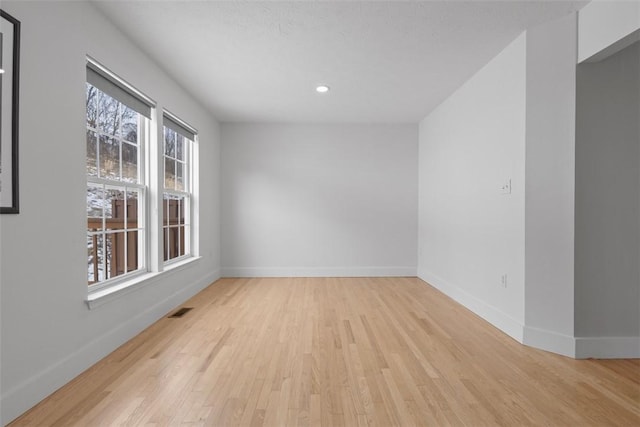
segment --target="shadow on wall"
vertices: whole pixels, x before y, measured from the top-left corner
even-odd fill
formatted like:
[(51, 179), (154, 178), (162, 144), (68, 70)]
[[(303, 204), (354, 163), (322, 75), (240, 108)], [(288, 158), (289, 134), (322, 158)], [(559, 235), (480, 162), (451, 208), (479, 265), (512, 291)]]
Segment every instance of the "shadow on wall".
[(577, 337), (638, 337), (640, 333), (640, 41), (598, 62), (579, 64), (577, 70), (576, 176), (575, 247), (575, 331)]

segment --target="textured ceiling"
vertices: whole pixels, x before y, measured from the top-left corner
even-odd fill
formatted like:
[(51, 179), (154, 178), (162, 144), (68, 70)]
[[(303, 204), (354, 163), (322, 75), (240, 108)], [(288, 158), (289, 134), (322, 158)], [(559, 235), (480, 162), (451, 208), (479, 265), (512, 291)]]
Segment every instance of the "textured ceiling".
[[(587, 2), (571, 1), (510, 1), (346, 2), (298, 1), (294, 2), (95, 1), (96, 6), (115, 24), (221, 121), (250, 122), (378, 122), (383, 123), (418, 122), (525, 29), (577, 10)], [(332, 90), (326, 95), (317, 94), (313, 88), (319, 84), (328, 84)]]

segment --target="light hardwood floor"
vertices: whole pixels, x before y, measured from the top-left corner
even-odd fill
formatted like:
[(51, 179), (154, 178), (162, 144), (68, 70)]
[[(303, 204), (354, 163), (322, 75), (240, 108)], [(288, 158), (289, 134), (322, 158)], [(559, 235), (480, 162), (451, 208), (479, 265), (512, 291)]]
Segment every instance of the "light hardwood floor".
[(15, 421), (13, 425), (91, 426), (106, 425), (321, 425), (326, 426), (387, 425), (482, 425), (625, 426), (640, 425), (640, 360), (574, 360), (522, 346), (417, 278), (286, 278), (282, 279), (221, 279), (183, 305), (195, 308), (181, 319), (163, 318)]

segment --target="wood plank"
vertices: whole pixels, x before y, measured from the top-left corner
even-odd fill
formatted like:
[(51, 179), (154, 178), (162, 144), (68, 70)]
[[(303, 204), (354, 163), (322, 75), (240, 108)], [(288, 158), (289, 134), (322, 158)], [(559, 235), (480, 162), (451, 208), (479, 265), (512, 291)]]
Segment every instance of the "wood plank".
[(236, 425), (275, 426), (290, 425), (332, 426), (349, 425), (578, 425), (583, 426), (640, 425), (640, 360), (575, 360), (522, 346), (418, 278), (247, 278), (219, 280), (184, 304), (195, 309), (181, 319), (163, 318), (13, 422), (10, 426), (139, 425)]

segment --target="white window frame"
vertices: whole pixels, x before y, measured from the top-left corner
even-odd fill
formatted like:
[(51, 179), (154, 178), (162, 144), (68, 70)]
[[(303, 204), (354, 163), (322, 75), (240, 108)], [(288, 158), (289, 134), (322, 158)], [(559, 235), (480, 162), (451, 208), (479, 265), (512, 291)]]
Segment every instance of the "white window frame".
[[(138, 202), (138, 229), (138, 250), (139, 254), (138, 269), (88, 286), (86, 305), (91, 309), (119, 298), (142, 287), (155, 283), (165, 274), (170, 275), (187, 268), (200, 259), (199, 248), (199, 181), (199, 148), (198, 131), (171, 113), (158, 107), (155, 101), (100, 64), (92, 58), (87, 57), (87, 83), (93, 84), (89, 80), (89, 68), (95, 81), (97, 75), (106, 79), (120, 91), (113, 97), (139, 113), (140, 121), (138, 128), (138, 168), (139, 184), (124, 181), (104, 179), (86, 174), (87, 189), (89, 185), (106, 186), (108, 190), (112, 188), (121, 189), (131, 188), (141, 192)], [(188, 170), (186, 176), (188, 191), (181, 192), (174, 189), (167, 192), (189, 197), (189, 206), (185, 207), (185, 223), (189, 225), (185, 232), (185, 242), (188, 242), (189, 252), (182, 256), (164, 261), (163, 208), (164, 190), (164, 126), (167, 118), (175, 125), (181, 126), (183, 131), (192, 132), (187, 152)], [(89, 235), (87, 225), (88, 215), (85, 214), (85, 236)], [(134, 104), (144, 109), (144, 114), (130, 105)], [(106, 91), (114, 91), (113, 86), (109, 87), (107, 82)], [(106, 232), (103, 211), (103, 234)], [(96, 84), (104, 85), (103, 81), (98, 79)], [(99, 160), (96, 152), (96, 164), (99, 168)], [(127, 102), (123, 102), (119, 97), (128, 98)], [(90, 130), (85, 122), (85, 130)], [(90, 129), (97, 134), (97, 129)]]
[[(137, 269), (102, 281), (98, 281), (88, 285), (88, 293), (91, 295), (136, 279), (149, 271), (150, 238), (151, 231), (148, 211), (149, 199), (153, 190), (152, 182), (149, 178), (148, 168), (150, 164), (148, 150), (152, 139), (150, 130), (153, 123), (154, 111), (156, 103), (150, 98), (135, 88), (127, 82), (91, 58), (87, 56), (87, 69), (91, 68), (111, 83), (127, 93), (131, 94), (149, 107), (151, 112), (151, 119), (138, 112), (137, 152), (138, 160), (137, 167), (138, 183), (103, 178), (98, 176), (86, 175), (87, 188), (91, 186), (101, 187), (105, 190), (116, 190), (125, 192), (129, 189), (135, 189), (140, 195), (137, 203), (138, 211), (137, 219), (138, 249)], [(86, 231), (87, 237), (94, 235), (103, 235), (103, 253), (106, 257), (106, 245), (104, 237), (110, 234), (127, 232), (127, 223), (125, 219), (124, 230), (107, 231), (105, 225), (105, 217), (103, 212), (103, 226), (101, 231), (93, 232)], [(101, 129), (91, 128), (85, 124), (85, 129), (95, 133), (99, 144)], [(100, 162), (99, 150), (96, 150), (96, 163), (98, 167), (98, 175)], [(121, 160), (122, 144), (125, 143), (120, 132), (119, 143)], [(127, 246), (126, 241), (124, 245), (125, 255), (125, 264), (127, 259)], [(101, 92), (113, 97), (96, 86), (92, 85)], [(122, 164), (120, 164), (120, 178), (122, 178)], [(119, 101), (120, 108), (124, 104), (117, 98), (113, 98)], [(85, 222), (89, 218), (85, 216)]]
[[(88, 285), (90, 293), (136, 277), (147, 272), (148, 259), (147, 255), (148, 249), (148, 232), (146, 216), (146, 204), (148, 197), (148, 188), (140, 184), (130, 183), (123, 183), (123, 185), (114, 184), (115, 181), (102, 179), (93, 177), (90, 180), (88, 176), (87, 181), (87, 186), (102, 187), (103, 191), (110, 190), (122, 191), (126, 193), (129, 188), (138, 190), (141, 195), (138, 201), (138, 213), (137, 218), (138, 226), (135, 230), (138, 234), (138, 269), (125, 273), (100, 282), (96, 282)], [(87, 231), (87, 236), (98, 235), (103, 236), (103, 254), (106, 253), (106, 248), (105, 237), (110, 234), (123, 233), (134, 231), (127, 228), (128, 221), (124, 220), (124, 228), (117, 230), (107, 230), (105, 224), (106, 218), (103, 213), (102, 221), (103, 221), (102, 231), (91, 232)], [(124, 246), (124, 258), (126, 263), (128, 246), (125, 241)], [(127, 205), (125, 202), (125, 211)]]
[[(195, 228), (194, 224), (196, 216), (195, 213), (195, 185), (194, 164), (197, 159), (195, 154), (198, 135), (196, 130), (171, 112), (164, 110), (163, 113), (161, 150), (160, 151), (162, 159), (161, 194), (161, 198), (163, 205), (163, 212), (165, 202), (164, 195), (167, 194), (171, 196), (182, 197), (189, 201), (184, 207), (185, 224), (172, 227), (165, 223), (165, 219), (163, 216), (161, 227), (162, 231), (161, 246), (160, 250), (163, 255), (162, 260), (164, 265), (168, 266), (179, 263), (196, 255), (195, 240), (194, 236)], [(165, 186), (165, 127), (179, 135), (183, 136), (186, 142), (184, 147), (185, 153), (185, 160), (184, 164), (187, 169), (184, 186), (185, 190), (167, 189)], [(184, 254), (170, 259), (164, 260), (164, 240), (167, 236), (168, 228), (179, 228), (184, 227), (185, 248)], [(178, 131), (175, 127), (181, 127), (183, 132)], [(192, 138), (184, 134), (189, 133), (194, 136)]]

